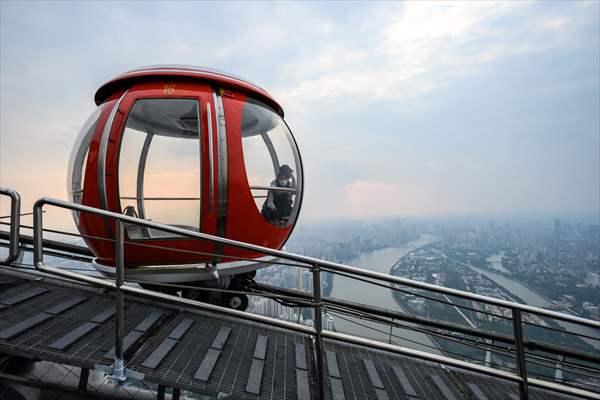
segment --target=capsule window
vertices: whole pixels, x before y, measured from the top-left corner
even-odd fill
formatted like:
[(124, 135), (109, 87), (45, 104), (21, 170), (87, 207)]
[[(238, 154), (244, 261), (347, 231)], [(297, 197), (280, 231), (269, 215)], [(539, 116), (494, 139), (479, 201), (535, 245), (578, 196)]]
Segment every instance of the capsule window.
[[(69, 161), (68, 189), (69, 201), (73, 203), (81, 204), (84, 190), (84, 181), (89, 149), (99, 119), (107, 104), (103, 104), (95, 110), (82, 127), (79, 133), (72, 151)], [(79, 212), (73, 211), (73, 217), (76, 225), (79, 225)]]
[[(200, 218), (201, 196), (199, 107), (197, 100), (187, 99), (143, 99), (136, 101), (129, 115), (122, 138), (119, 162), (119, 195), (123, 214), (195, 231), (200, 231)], [(169, 233), (127, 224), (127, 234), (134, 239), (172, 237)]]
[(297, 147), (286, 124), (280, 116), (265, 104), (249, 98), (243, 107), (242, 124), (242, 141), (245, 167), (250, 189), (256, 205), (259, 211), (268, 222), (278, 227), (286, 227), (293, 223), (297, 214), (300, 201), (302, 172)]

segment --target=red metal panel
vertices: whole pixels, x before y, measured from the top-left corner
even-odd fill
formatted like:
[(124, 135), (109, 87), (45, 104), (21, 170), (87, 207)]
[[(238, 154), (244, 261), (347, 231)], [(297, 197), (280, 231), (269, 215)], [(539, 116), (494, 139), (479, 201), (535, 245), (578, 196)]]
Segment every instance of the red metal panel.
[[(83, 189), (82, 204), (100, 209), (99, 185), (98, 180), (98, 164), (100, 144), (104, 128), (116, 100), (111, 100), (100, 116), (90, 144), (86, 165)], [(84, 235), (108, 238), (113, 234), (106, 229), (104, 217), (96, 215), (81, 213), (79, 221), (79, 230)], [(110, 242), (91, 238), (84, 236), (83, 239), (90, 248), (92, 252), (100, 258), (100, 262), (103, 262), (103, 255), (110, 254), (114, 254), (114, 245)]]
[[(229, 186), (226, 236), (231, 239), (277, 249), (281, 247), (291, 232), (292, 226), (281, 228), (269, 223), (261, 214), (255, 204), (249, 185), (245, 167), (242, 143), (242, 113), (245, 102), (246, 96), (240, 93), (235, 93), (230, 96), (224, 96), (223, 101), (227, 123), (228, 147), (228, 178)], [(247, 252), (242, 253), (238, 250), (235, 255), (256, 256)], [(228, 249), (227, 255), (233, 254), (233, 249)]]
[(282, 108), (276, 100), (267, 92), (258, 86), (223, 72), (219, 72), (199, 67), (166, 66), (162, 67), (149, 67), (127, 72), (120, 75), (102, 85), (97, 91), (95, 97), (96, 104), (101, 104), (117, 92), (138, 82), (151, 81), (164, 81), (170, 79), (174, 79), (179, 80), (184, 79), (197, 81), (211, 82), (221, 87), (252, 94), (273, 107), (280, 115), (283, 119), (284, 114)]

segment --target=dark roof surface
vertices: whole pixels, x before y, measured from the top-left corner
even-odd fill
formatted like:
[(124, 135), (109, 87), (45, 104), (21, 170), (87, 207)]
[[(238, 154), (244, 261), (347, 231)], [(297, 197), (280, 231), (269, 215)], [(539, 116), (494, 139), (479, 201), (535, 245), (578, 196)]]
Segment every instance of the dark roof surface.
[[(313, 342), (309, 336), (209, 312), (194, 311), (127, 296), (124, 345), (127, 369), (143, 374), (145, 381), (213, 396), (232, 394), (237, 397), (260, 399), (317, 399), (317, 390)], [(112, 364), (114, 355), (114, 304), (112, 296), (87, 286), (34, 276), (0, 268), (0, 352), (38, 358), (86, 368)], [(519, 398), (516, 384), (432, 363), (362, 347), (325, 340), (326, 399), (414, 399), (441, 400), (464, 399), (495, 400)], [(569, 397), (538, 390), (530, 390), (530, 398), (536, 400), (564, 399)], [(82, 262), (66, 260), (60, 267), (83, 269)], [(47, 262), (57, 261), (48, 257)]]

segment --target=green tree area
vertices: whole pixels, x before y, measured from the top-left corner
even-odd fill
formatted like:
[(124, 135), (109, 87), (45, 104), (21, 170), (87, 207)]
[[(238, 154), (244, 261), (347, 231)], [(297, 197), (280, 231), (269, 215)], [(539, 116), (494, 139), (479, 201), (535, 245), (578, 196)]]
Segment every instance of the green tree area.
[[(532, 343), (547, 343), (578, 351), (591, 352), (595, 351), (590, 345), (575, 336), (565, 332), (558, 324), (550, 320), (543, 320), (551, 329), (533, 325), (533, 323), (525, 321), (523, 325), (524, 339)], [(484, 363), (486, 350), (461, 343), (462, 334), (446, 332), (451, 337), (447, 339), (437, 336), (431, 336), (443, 352), (452, 357), (462, 358), (473, 362)], [(457, 324), (462, 326), (470, 327), (454, 306), (429, 299), (425, 303), (425, 311), (419, 315), (436, 320)], [(492, 321), (479, 319), (475, 312), (461, 307), (461, 312), (481, 331), (513, 337), (512, 320), (496, 318)], [(532, 358), (528, 365), (528, 370), (532, 376), (543, 377), (554, 376), (558, 357), (552, 354), (544, 354), (544, 356), (549, 357), (551, 361), (537, 361)], [(462, 280), (458, 269), (444, 265), (441, 269), (447, 273), (446, 286), (462, 290), (467, 290)], [(491, 364), (507, 369), (514, 369), (514, 354), (492, 353)], [(394, 292), (394, 298), (401, 307), (411, 313), (418, 314), (411, 306), (406, 295), (401, 292)], [(464, 299), (452, 297), (449, 299), (455, 304), (473, 308), (473, 302)], [(447, 301), (447, 299), (438, 294), (421, 292), (431, 298)], [(578, 379), (577, 375), (563, 371), (564, 379)], [(479, 339), (480, 344), (486, 344), (486, 341), (480, 338), (466, 336), (465, 338), (474, 340)], [(496, 343), (506, 351), (509, 346), (505, 343)], [(527, 349), (528, 354), (534, 350)], [(525, 312), (522, 316), (528, 316)]]
[(512, 275), (518, 280), (533, 288), (538, 291), (546, 297), (555, 301), (560, 300), (563, 295), (570, 295), (576, 298), (576, 307), (572, 310), (583, 316), (589, 317), (589, 313), (581, 308), (581, 304), (584, 302), (598, 303), (600, 296), (600, 289), (586, 286), (578, 286), (579, 281), (575, 277), (565, 274), (535, 274), (519, 273)]

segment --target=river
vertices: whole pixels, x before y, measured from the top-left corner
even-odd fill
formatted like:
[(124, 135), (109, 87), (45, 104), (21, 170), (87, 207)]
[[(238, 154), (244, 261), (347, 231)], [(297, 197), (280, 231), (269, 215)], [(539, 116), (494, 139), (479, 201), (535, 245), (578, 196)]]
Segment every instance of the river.
[(502, 251), (498, 254), (492, 255), (487, 258), (486, 261), (490, 263), (492, 268), (498, 271), (506, 274), (510, 274), (510, 271), (503, 267), (502, 262), (502, 256), (503, 258), (505, 253), (506, 252)]
[[(334, 276), (331, 297), (360, 303), (396, 311), (404, 311), (394, 299), (391, 290), (372, 285), (341, 276)], [(436, 240), (432, 235), (422, 235), (419, 239), (408, 242), (401, 246), (391, 247), (364, 253), (346, 264), (370, 270), (382, 273), (389, 274), (392, 266), (401, 258), (411, 252)], [(361, 320), (357, 318), (343, 316), (349, 320), (333, 317), (333, 325), (337, 331), (385, 342), (389, 340), (389, 326), (368, 321)], [(442, 353), (428, 335), (410, 330), (397, 328), (393, 328), (392, 334), (398, 336), (392, 339), (392, 343), (407, 347), (440, 355)]]
[[(547, 308), (552, 305), (552, 302), (520, 282), (505, 275), (494, 272), (467, 264), (462, 264), (470, 267), (475, 271), (485, 276), (504, 288), (508, 291), (521, 299), (525, 304), (541, 308)], [(597, 337), (599, 340), (582, 339), (596, 349), (600, 350), (600, 332), (593, 328), (555, 320), (561, 326), (567, 330), (585, 334), (593, 337)]]

